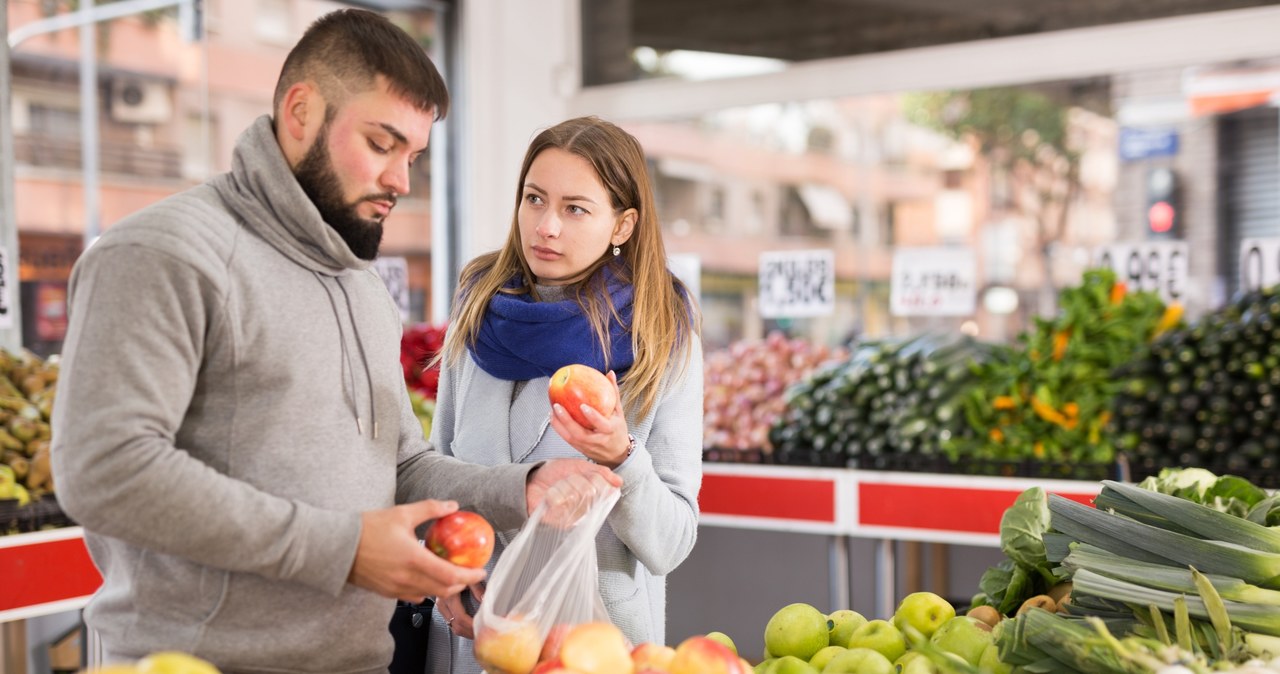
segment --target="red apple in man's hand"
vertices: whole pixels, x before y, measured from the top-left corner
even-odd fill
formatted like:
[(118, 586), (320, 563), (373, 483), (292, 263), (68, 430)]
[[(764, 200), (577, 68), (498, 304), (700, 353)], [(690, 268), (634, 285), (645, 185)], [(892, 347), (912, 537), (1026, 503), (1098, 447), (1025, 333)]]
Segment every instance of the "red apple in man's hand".
[(549, 388), (549, 396), (551, 403), (561, 405), (577, 423), (588, 428), (593, 428), (593, 424), (586, 418), (581, 409), (582, 404), (588, 405), (607, 417), (611, 415), (617, 404), (617, 393), (614, 385), (607, 376), (589, 366), (578, 364), (563, 366), (551, 377)]
[(491, 525), (481, 516), (473, 512), (465, 511), (458, 511), (435, 520), (426, 533), (425, 544), (432, 552), (454, 564), (470, 568), (483, 568), (490, 558), (494, 549), (495, 534)]

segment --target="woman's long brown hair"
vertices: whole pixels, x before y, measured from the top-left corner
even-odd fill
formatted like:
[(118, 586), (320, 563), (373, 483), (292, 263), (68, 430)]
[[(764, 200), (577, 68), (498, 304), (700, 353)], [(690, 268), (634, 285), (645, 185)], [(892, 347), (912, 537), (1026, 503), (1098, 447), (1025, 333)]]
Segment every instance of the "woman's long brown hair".
[[(650, 178), (641, 145), (634, 137), (613, 124), (595, 117), (580, 117), (563, 122), (539, 133), (526, 152), (517, 185), (515, 208), (507, 240), (500, 250), (479, 256), (463, 268), (460, 278), (446, 343), (440, 358), (456, 364), (468, 346), (475, 346), (491, 297), (498, 293), (537, 295), (521, 242), (517, 217), (526, 178), (534, 159), (545, 149), (556, 148), (578, 155), (590, 163), (610, 196), (615, 214), (630, 208), (637, 209), (637, 219), (631, 238), (621, 246), (621, 263), (613, 266), (619, 280), (634, 286), (632, 319), (630, 329), (635, 362), (621, 377), (624, 408), (632, 421), (645, 417), (655, 405), (664, 374), (672, 361), (678, 363), (677, 376), (682, 376), (700, 328), (696, 307), (686, 288), (668, 269)], [(610, 356), (608, 322), (618, 314), (599, 269), (614, 260), (611, 248), (603, 252), (583, 280), (569, 289), (569, 294), (583, 309), (607, 364)], [(506, 287), (513, 278), (518, 278), (516, 287)]]

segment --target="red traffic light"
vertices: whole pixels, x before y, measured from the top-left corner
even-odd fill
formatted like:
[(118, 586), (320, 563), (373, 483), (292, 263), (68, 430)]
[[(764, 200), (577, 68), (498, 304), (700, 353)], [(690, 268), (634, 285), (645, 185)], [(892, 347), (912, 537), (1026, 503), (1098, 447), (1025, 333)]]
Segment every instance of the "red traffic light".
[(1147, 214), (1149, 226), (1152, 232), (1159, 233), (1168, 233), (1173, 227), (1174, 221), (1176, 213), (1174, 207), (1166, 201), (1158, 201), (1150, 207)]

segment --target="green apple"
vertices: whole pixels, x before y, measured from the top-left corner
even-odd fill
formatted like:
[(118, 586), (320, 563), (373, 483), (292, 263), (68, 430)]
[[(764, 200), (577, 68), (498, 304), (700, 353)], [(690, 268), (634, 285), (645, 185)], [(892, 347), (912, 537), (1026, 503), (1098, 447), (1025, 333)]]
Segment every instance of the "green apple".
[(999, 648), (997, 644), (991, 642), (984, 650), (978, 661), (978, 666), (982, 672), (993, 674), (1011, 674), (1012, 670), (1012, 665), (1007, 664), (1000, 660), (999, 653)]
[(781, 609), (771, 617), (765, 628), (764, 641), (767, 652), (777, 657), (792, 655), (806, 662), (821, 649), (829, 645), (829, 635), (830, 625), (825, 615), (812, 606), (804, 603), (794, 603)]
[(737, 656), (737, 649), (731, 638), (722, 632), (715, 631), (705, 634), (706, 638), (719, 642), (727, 647)]
[(809, 660), (809, 664), (815, 669), (821, 671), (831, 659), (837, 655), (846, 651), (847, 649), (841, 646), (833, 645), (820, 650)]
[(916, 651), (908, 651), (894, 662), (895, 674), (938, 674), (938, 670), (936, 666), (928, 656)]
[(853, 648), (838, 654), (828, 662), (821, 674), (894, 674), (894, 667), (891, 661), (877, 651), (866, 648)]
[(770, 657), (764, 659), (758, 664), (753, 667), (754, 674), (769, 674), (772, 666), (776, 661), (776, 659)]
[(943, 623), (931, 637), (931, 642), (941, 650), (958, 656), (966, 662), (976, 666), (987, 646), (993, 643), (991, 627), (976, 619), (966, 616), (957, 616)]
[(945, 622), (956, 615), (955, 609), (946, 599), (932, 592), (915, 592), (904, 598), (893, 616), (893, 622), (903, 632), (908, 625), (918, 631), (923, 637), (928, 638)]
[(794, 656), (785, 656), (776, 659), (768, 670), (768, 674), (818, 674), (818, 670), (813, 667), (807, 662)]
[(907, 651), (907, 645), (903, 634), (897, 627), (885, 620), (871, 620), (856, 630), (850, 638), (848, 648), (852, 649), (861, 648), (867, 648), (877, 651), (891, 663)]
[(868, 622), (866, 618), (857, 612), (847, 609), (831, 612), (827, 617), (832, 626), (829, 632), (829, 644), (848, 648), (848, 642), (854, 631)]

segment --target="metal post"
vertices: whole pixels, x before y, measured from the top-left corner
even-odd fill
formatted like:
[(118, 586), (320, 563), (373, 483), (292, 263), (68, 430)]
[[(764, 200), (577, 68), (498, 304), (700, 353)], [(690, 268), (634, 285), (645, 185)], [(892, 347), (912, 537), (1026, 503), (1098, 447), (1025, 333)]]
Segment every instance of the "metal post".
[[(14, 202), (14, 170), (15, 156), (12, 123), (10, 49), (7, 42), (0, 46), (0, 245), (8, 255), (8, 264), (16, 270), (2, 270), (8, 273), (6, 282), (17, 279), (16, 269), (19, 254), (16, 217)], [(22, 345), (21, 315), (18, 289), (10, 286), (0, 290), (0, 300), (5, 312), (1, 319), (7, 327), (0, 327), (0, 346), (13, 351), (19, 350)], [(7, 4), (0, 1), (0, 34), (8, 34)]]
[(842, 534), (828, 537), (829, 551), (829, 570), (830, 612), (852, 608), (849, 577), (849, 556), (847, 536)]
[(94, 0), (80, 0), (80, 11), (84, 16), (84, 23), (79, 27), (80, 45), (80, 66), (79, 70), (81, 103), (80, 118), (84, 205), (84, 224), (83, 238), (85, 249), (96, 240), (100, 232), (99, 147), (97, 66), (96, 55), (96, 24), (89, 19), (93, 14)]
[(881, 539), (876, 541), (876, 616), (891, 616), (895, 611), (896, 576), (895, 540), (891, 539)]

